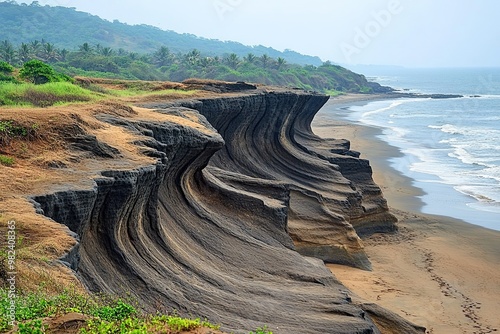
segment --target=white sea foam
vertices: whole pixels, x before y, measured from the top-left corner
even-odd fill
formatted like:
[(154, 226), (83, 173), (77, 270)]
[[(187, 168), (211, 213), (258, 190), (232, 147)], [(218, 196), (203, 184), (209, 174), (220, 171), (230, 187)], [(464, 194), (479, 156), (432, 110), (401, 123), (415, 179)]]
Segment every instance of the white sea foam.
[(478, 170), (466, 171), (465, 175), (478, 178), (481, 179), (488, 179), (498, 181), (498, 184), (500, 184), (500, 166), (493, 166), (489, 167)]
[(389, 116), (392, 118), (402, 119), (419, 118), (427, 118), (438, 119), (443, 117), (441, 115), (437, 115), (420, 113), (402, 114), (398, 114), (394, 113)]
[(362, 116), (364, 118), (371, 115), (381, 113), (394, 108), (404, 103), (402, 102), (404, 101), (394, 101), (396, 102), (392, 102), (389, 106), (373, 110), (363, 113)]
[[(383, 128), (382, 139), (399, 148), (405, 156), (391, 159), (394, 167), (415, 180), (415, 184), (421, 187), (427, 194), (422, 197), (430, 213), (450, 214), (490, 228), (500, 229), (500, 147), (500, 70), (495, 72), (478, 70), (444, 71), (397, 72), (400, 77), (392, 82), (387, 77), (383, 78), (384, 84), (391, 86), (402, 86), (411, 90), (432, 93), (455, 93), (465, 95), (458, 99), (410, 99), (372, 103), (357, 111), (355, 119), (366, 124)], [(487, 83), (477, 78), (489, 78)]]
[(488, 191), (489, 187), (488, 185), (461, 185), (453, 187), (460, 192), (472, 197), (479, 201), (483, 202), (487, 202), (491, 203), (500, 201), (500, 198), (495, 199), (491, 197), (497, 197), (495, 193)]
[[(500, 138), (500, 130), (491, 128), (483, 127), (462, 126), (449, 124), (442, 125), (428, 125), (428, 128), (438, 129), (445, 133), (457, 135), (463, 135), (474, 136), (474, 139), (486, 137), (491, 140), (495, 137)], [(480, 121), (487, 123), (488, 120), (482, 119)], [(466, 122), (467, 120), (462, 121)]]
[(463, 146), (455, 146), (455, 150), (447, 156), (452, 157), (458, 159), (465, 164), (474, 165), (478, 165), (487, 166), (489, 165), (485, 164), (479, 159), (472, 154), (467, 151)]

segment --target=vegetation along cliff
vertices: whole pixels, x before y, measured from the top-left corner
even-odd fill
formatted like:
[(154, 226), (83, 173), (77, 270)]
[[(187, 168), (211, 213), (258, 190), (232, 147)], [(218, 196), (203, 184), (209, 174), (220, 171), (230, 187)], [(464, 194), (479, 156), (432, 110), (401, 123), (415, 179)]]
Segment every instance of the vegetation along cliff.
[(323, 63), (317, 58), (302, 55), (292, 51), (281, 52), (260, 46), (250, 47), (238, 43), (209, 40), (190, 35), (183, 35), (148, 26), (132, 26), (117, 22), (109, 22), (92, 15), (63, 7), (40, 6), (35, 3), (23, 6), (7, 1), (0, 4), (0, 59), (16, 66), (21, 66), (29, 60), (38, 59), (48, 63), (64, 74), (109, 78), (182, 81), (191, 77), (210, 79), (251, 82), (302, 88), (334, 95), (340, 92), (384, 92), (389, 89), (368, 81), (365, 77), (328, 62)]

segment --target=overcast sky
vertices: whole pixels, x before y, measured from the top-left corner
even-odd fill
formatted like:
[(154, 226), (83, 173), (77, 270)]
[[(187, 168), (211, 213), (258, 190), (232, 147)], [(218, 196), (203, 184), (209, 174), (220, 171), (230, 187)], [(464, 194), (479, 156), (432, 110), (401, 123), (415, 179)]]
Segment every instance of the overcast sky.
[(58, 5), (71, 7), (100, 16), (111, 21), (115, 19), (130, 24), (147, 24), (182, 33), (189, 33), (208, 38), (237, 41), (249, 45), (260, 45), (270, 46), (280, 50), (289, 49), (345, 64), (383, 64), (416, 67), (500, 66), (500, 0), (299, 0), (82, 0), (40, 0), (39, 4)]

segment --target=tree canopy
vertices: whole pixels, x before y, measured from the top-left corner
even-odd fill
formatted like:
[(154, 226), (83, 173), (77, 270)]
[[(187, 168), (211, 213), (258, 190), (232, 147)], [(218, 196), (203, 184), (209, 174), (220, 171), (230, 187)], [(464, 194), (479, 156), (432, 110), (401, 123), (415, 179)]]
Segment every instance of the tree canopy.
[[(72, 76), (84, 76), (125, 79), (181, 81), (190, 78), (214, 79), (229, 81), (243, 81), (300, 88), (328, 93), (341, 92), (369, 92), (378, 91), (382, 88), (377, 84), (368, 82), (364, 76), (352, 72), (342, 67), (329, 63), (325, 63), (319, 66), (290, 64), (283, 57), (273, 58), (266, 54), (259, 56), (249, 53), (242, 58), (235, 53), (225, 54), (221, 56), (212, 56), (203, 53), (199, 50), (193, 49), (186, 53), (174, 53), (165, 45), (150, 53), (135, 53), (98, 44), (83, 43), (73, 50), (62, 49), (49, 42), (36, 40), (16, 45), (7, 40), (0, 41), (0, 60), (7, 64), (23, 67), (21, 77), (36, 83), (41, 83), (63, 78), (54, 75), (43, 63), (49, 64), (59, 72)], [(10, 77), (4, 74), (0, 81), (10, 81)]]
[(153, 53), (165, 44), (172, 53), (187, 53), (193, 49), (199, 50), (204, 54), (213, 57), (234, 53), (240, 57), (252, 53), (258, 56), (266, 54), (274, 58), (283, 57), (288, 63), (307, 64), (318, 66), (322, 63), (320, 58), (301, 54), (290, 50), (280, 51), (264, 46), (247, 46), (240, 43), (203, 38), (190, 34), (180, 34), (169, 30), (165, 31), (155, 27), (146, 25), (129, 25), (116, 20), (111, 22), (90, 14), (78, 11), (73, 8), (58, 6), (43, 6), (35, 0), (31, 5), (22, 4), (18, 5), (15, 1), (0, 2), (0, 24), (1, 38), (7, 40), (16, 45), (36, 40), (47, 40), (64, 49), (74, 49), (87, 42), (93, 45), (105, 45), (115, 50), (122, 48), (130, 52)]

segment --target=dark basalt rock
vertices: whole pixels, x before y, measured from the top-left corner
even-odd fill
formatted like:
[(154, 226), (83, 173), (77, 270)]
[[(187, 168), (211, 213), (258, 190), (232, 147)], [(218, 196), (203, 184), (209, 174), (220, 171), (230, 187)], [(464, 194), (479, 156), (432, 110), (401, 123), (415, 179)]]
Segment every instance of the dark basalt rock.
[(390, 96), (396, 98), (423, 98), (440, 99), (461, 98), (463, 97), (463, 95), (453, 94), (429, 94), (411, 93), (393, 92), (388, 94)]
[(206, 91), (210, 91), (218, 93), (239, 92), (250, 90), (255, 90), (258, 88), (254, 85), (239, 81), (240, 82), (228, 82), (212, 80), (208, 80), (188, 79), (182, 83), (191, 89), (201, 89)]
[(105, 143), (98, 141), (95, 136), (86, 134), (87, 135), (76, 135), (67, 137), (68, 142), (70, 142), (73, 149), (78, 150), (85, 151), (95, 156), (103, 158), (112, 158), (117, 157), (120, 153), (117, 149), (112, 147)]
[(194, 106), (221, 134), (227, 144), (210, 160), (210, 166), (252, 177), (285, 182), (290, 186), (290, 199), (289, 230), (298, 251), (305, 255), (317, 257), (328, 262), (346, 264), (370, 270), (370, 264), (359, 237), (378, 232), (396, 231), (395, 218), (388, 211), (388, 207), (379, 187), (372, 180), (372, 171), (367, 160), (359, 159), (359, 153), (348, 150), (349, 143), (323, 140), (313, 134), (310, 125), (316, 113), (328, 101), (328, 96), (303, 92), (261, 92), (234, 97), (198, 100), (201, 104), (185, 100), (186, 106)]
[[(120, 294), (131, 294), (148, 311), (176, 309), (179, 314), (207, 318), (233, 333), (246, 333), (265, 324), (275, 333), (381, 333), (369, 314), (373, 314), (398, 328), (401, 324), (393, 322), (392, 313), (373, 307), (365, 310), (346, 297), (346, 291), (319, 259), (301, 256), (297, 251), (363, 267), (369, 265), (352, 222), (380, 229), (393, 226), (380, 191), (372, 182), (368, 162), (357, 159), (343, 143), (342, 154), (322, 150), (316, 143), (329, 145), (310, 133), (310, 121), (328, 97), (300, 92), (258, 92), (237, 97), (212, 99), (182, 103), (197, 108), (204, 116), (184, 107), (168, 105), (162, 112), (192, 120), (196, 117), (203, 128), (199, 129), (176, 123), (130, 120), (119, 116), (99, 115), (99, 119), (149, 138), (136, 141), (148, 155), (158, 157), (156, 164), (132, 170), (104, 171), (92, 189), (72, 190), (34, 197), (41, 212), (77, 232), (80, 244), (65, 258), (89, 290)], [(404, 321), (405, 333), (421, 333), (420, 329)]]

